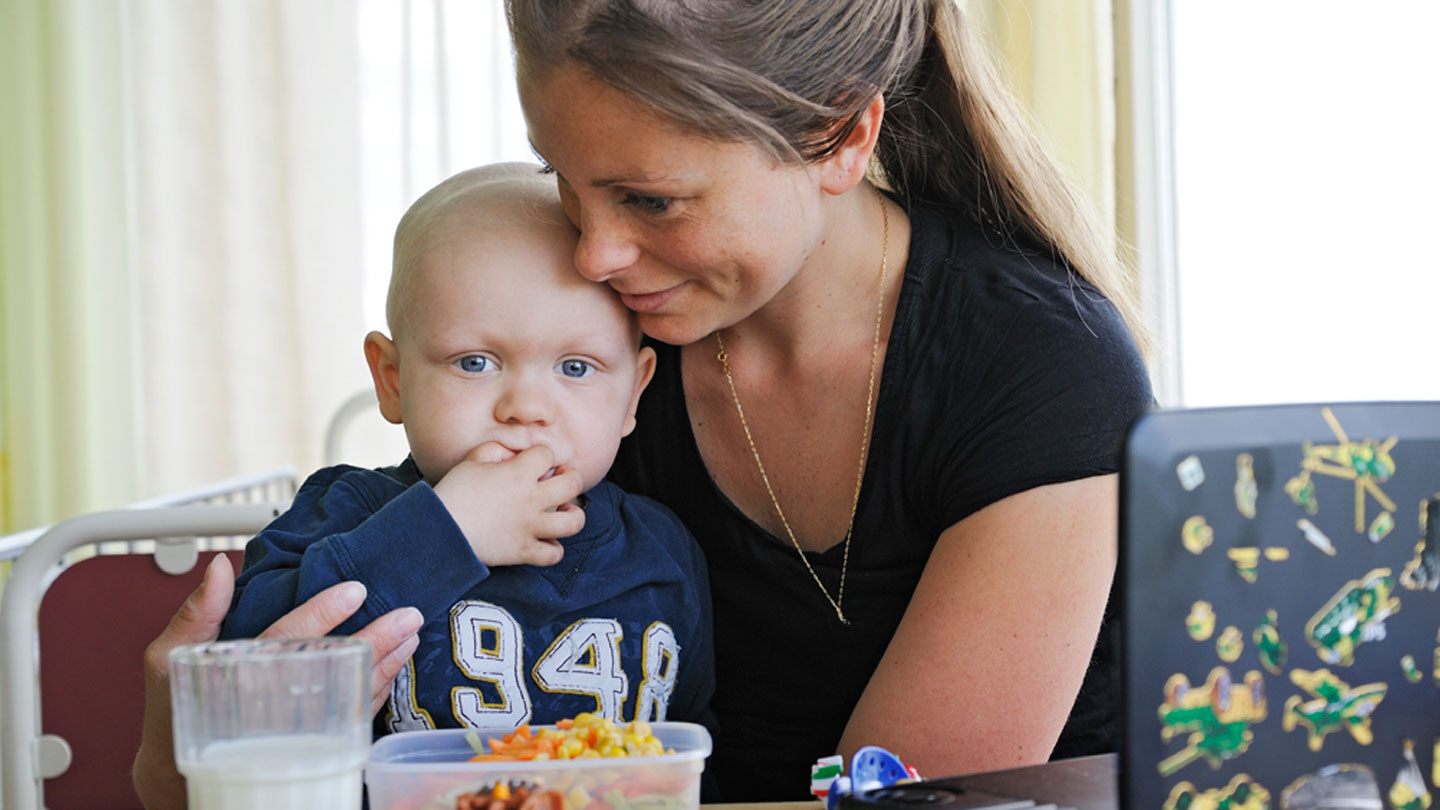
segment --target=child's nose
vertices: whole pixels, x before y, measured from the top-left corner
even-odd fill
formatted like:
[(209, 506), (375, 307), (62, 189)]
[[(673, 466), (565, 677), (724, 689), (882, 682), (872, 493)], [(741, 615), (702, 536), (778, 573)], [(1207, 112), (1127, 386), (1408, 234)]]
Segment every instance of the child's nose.
[(546, 391), (542, 380), (535, 379), (533, 375), (519, 374), (509, 380), (502, 394), (496, 402), (496, 420), (503, 423), (535, 424), (548, 425), (553, 417), (553, 404), (551, 398)]

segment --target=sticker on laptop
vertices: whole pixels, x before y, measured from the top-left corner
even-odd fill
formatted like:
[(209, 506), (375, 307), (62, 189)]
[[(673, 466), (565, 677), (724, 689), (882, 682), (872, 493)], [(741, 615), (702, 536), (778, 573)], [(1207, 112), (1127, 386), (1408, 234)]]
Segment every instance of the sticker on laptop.
[(1400, 610), (1400, 600), (1393, 595), (1394, 579), (1389, 568), (1377, 568), (1360, 579), (1348, 582), (1312, 616), (1305, 626), (1306, 638), (1323, 662), (1333, 665), (1348, 666), (1353, 663), (1355, 648), (1364, 642), (1383, 639), (1385, 635), (1385, 620)]
[(1236, 626), (1227, 626), (1221, 633), (1216, 642), (1217, 657), (1228, 663), (1232, 663), (1238, 659), (1243, 651), (1244, 645), (1243, 636)]
[(1196, 555), (1200, 554), (1213, 543), (1214, 536), (1213, 529), (1207, 523), (1204, 517), (1200, 515), (1196, 515), (1187, 519), (1182, 526), (1182, 543), (1187, 550)]
[(1318, 752), (1322, 750), (1325, 738), (1330, 734), (1339, 731), (1347, 731), (1360, 745), (1369, 745), (1374, 738), (1370, 723), (1372, 714), (1385, 697), (1388, 687), (1381, 681), (1353, 687), (1326, 669), (1312, 671), (1293, 669), (1290, 673), (1291, 681), (1311, 696), (1308, 700), (1299, 695), (1292, 695), (1285, 702), (1282, 717), (1282, 727), (1287, 734), (1301, 724), (1307, 728), (1307, 744), (1311, 751)]
[(1288, 654), (1288, 646), (1279, 635), (1277, 612), (1272, 609), (1268, 609), (1252, 633), (1252, 638), (1262, 665), (1269, 673), (1277, 675), (1282, 673)]
[(1405, 738), (1403, 752), (1404, 762), (1399, 768), (1396, 778), (1389, 791), (1388, 797), (1393, 810), (1428, 810), (1432, 802), (1432, 798), (1415, 755), (1413, 741)]
[(1414, 557), (1403, 568), (1400, 577), (1400, 585), (1409, 590), (1428, 590), (1434, 592), (1440, 585), (1440, 492), (1430, 498), (1421, 501), (1419, 515), (1419, 540), (1415, 547)]
[(1302, 518), (1297, 521), (1297, 525), (1306, 540), (1314, 546), (1329, 556), (1335, 556), (1336, 552), (1334, 545), (1326, 534), (1307, 519)]
[(1199, 458), (1193, 454), (1180, 461), (1176, 468), (1177, 476), (1183, 489), (1188, 492), (1196, 489), (1202, 484), (1205, 478), (1204, 470)]
[(1287, 548), (1279, 546), (1272, 546), (1262, 549), (1255, 547), (1238, 547), (1227, 550), (1227, 555), (1235, 565), (1237, 574), (1246, 582), (1253, 583), (1257, 581), (1259, 564), (1262, 555), (1267, 561), (1276, 562), (1281, 562), (1289, 559), (1290, 554)]
[(1236, 458), (1237, 479), (1234, 488), (1234, 497), (1237, 509), (1244, 517), (1253, 519), (1257, 513), (1258, 487), (1254, 473), (1254, 459), (1249, 453), (1239, 453)]
[(1194, 688), (1183, 673), (1172, 674), (1164, 686), (1164, 700), (1158, 709), (1162, 740), (1168, 742), (1180, 734), (1188, 734), (1185, 747), (1161, 761), (1156, 767), (1162, 776), (1170, 776), (1191, 763), (1203, 759), (1214, 769), (1248, 750), (1253, 738), (1251, 726), (1265, 720), (1267, 708), (1263, 677), (1258, 670), (1247, 671), (1242, 684), (1233, 684), (1229, 668), (1218, 666), (1211, 670), (1205, 683)]
[(1238, 774), (1224, 787), (1200, 791), (1191, 782), (1183, 781), (1175, 785), (1166, 801), (1162, 806), (1162, 810), (1270, 810), (1270, 794), (1268, 790), (1251, 779), (1246, 773)]
[(1280, 807), (1286, 810), (1334, 810), (1341, 807), (1359, 810), (1384, 810), (1377, 779), (1369, 767), (1354, 762), (1327, 766), (1298, 778), (1281, 792)]
[(1380, 486), (1395, 473), (1396, 467), (1390, 452), (1398, 441), (1394, 435), (1383, 441), (1368, 438), (1358, 441), (1351, 440), (1330, 409), (1325, 407), (1320, 411), (1338, 441), (1334, 444), (1317, 444), (1306, 441), (1302, 447), (1301, 472), (1287, 482), (1284, 488), (1294, 503), (1303, 507), (1311, 516), (1318, 512), (1318, 497), (1311, 475), (1316, 474), (1354, 481), (1355, 495), (1355, 531), (1361, 534), (1367, 534), (1366, 507), (1369, 499), (1374, 499), (1385, 512), (1393, 512), (1397, 507)]
[(1212, 637), (1216, 622), (1216, 615), (1211, 604), (1207, 601), (1198, 600), (1192, 604), (1191, 609), (1186, 618), (1186, 628), (1189, 635), (1194, 641), (1205, 641)]

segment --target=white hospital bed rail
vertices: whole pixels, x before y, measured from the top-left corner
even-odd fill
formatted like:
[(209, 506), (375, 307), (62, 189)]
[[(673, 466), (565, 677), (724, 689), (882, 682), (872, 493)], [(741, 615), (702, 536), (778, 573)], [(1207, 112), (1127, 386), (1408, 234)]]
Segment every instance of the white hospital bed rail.
[[(297, 470), (291, 466), (282, 466), (262, 473), (229, 478), (130, 504), (122, 508), (141, 509), (199, 504), (286, 503), (292, 500), (298, 486)], [(19, 555), (51, 526), (43, 526), (0, 537), (0, 564), (8, 563)], [(97, 553), (146, 553), (153, 549), (153, 541), (141, 540), (121, 543), (103, 543), (96, 548)], [(237, 547), (235, 538), (202, 538), (203, 550), (241, 547), (248, 538), (240, 539)], [(3, 584), (5, 571), (0, 565), (0, 588)]]

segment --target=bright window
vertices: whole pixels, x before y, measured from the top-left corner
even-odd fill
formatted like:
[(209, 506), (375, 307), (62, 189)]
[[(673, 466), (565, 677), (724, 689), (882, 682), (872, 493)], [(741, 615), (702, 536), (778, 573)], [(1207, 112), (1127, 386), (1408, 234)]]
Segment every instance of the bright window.
[(1440, 54), (1433, 41), (1440, 24), (1440, 4), (1419, 0), (1360, 4), (1175, 0), (1169, 5), (1172, 25), (1174, 156), (1180, 400), (1188, 406), (1297, 401), (1440, 398), (1440, 256), (1430, 238), (1440, 230)]
[(384, 329), (384, 300), (390, 272), (391, 242), (398, 219), (415, 199), (443, 179), (463, 169), (500, 161), (536, 161), (529, 146), (516, 92), (512, 52), (502, 4), (498, 1), (446, 0), (360, 0), (360, 23), (362, 132), (365, 233), (365, 315), (369, 328)]

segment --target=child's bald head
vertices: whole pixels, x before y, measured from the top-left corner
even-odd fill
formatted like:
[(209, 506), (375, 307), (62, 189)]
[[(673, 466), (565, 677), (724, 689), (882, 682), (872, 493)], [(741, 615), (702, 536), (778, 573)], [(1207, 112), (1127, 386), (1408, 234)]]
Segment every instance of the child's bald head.
[(579, 234), (564, 214), (553, 179), (541, 175), (536, 164), (506, 163), (473, 168), (448, 178), (415, 201), (402, 218), (395, 232), (392, 273), (386, 304), (386, 318), (393, 339), (402, 342), (416, 310), (417, 279), (431, 261), (443, 262), (446, 254), (453, 255), (458, 244), (491, 238), (508, 231), (524, 230), (553, 247), (532, 266), (511, 268), (511, 272), (540, 273), (544, 257), (565, 256), (563, 272), (578, 275), (571, 260)]

